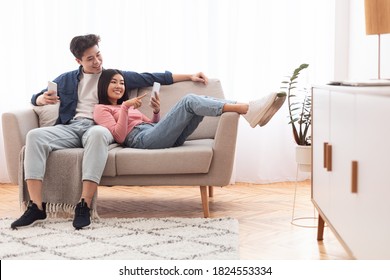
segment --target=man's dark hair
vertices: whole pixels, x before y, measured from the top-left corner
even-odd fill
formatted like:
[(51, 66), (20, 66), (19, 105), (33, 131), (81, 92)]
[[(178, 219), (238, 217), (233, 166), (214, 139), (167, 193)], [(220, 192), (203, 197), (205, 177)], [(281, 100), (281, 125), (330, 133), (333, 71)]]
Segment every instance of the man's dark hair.
[(85, 51), (86, 50), (96, 45), (98, 46), (98, 44), (100, 41), (100, 36), (94, 34), (91, 34), (87, 35), (77, 36), (72, 39), (70, 45), (70, 50), (72, 53), (76, 58), (81, 60), (82, 57)]
[[(115, 74), (119, 74), (123, 77), (124, 77), (123, 73), (119, 70), (115, 69), (104, 69), (101, 74), (98, 83), (98, 103), (100, 104), (111, 105), (110, 101), (108, 99), (108, 94), (107, 90), (110, 83), (112, 79)], [(125, 85), (125, 89), (124, 94), (121, 98), (117, 100), (117, 104), (119, 105), (123, 103), (125, 101), (129, 99), (127, 91), (126, 83)]]

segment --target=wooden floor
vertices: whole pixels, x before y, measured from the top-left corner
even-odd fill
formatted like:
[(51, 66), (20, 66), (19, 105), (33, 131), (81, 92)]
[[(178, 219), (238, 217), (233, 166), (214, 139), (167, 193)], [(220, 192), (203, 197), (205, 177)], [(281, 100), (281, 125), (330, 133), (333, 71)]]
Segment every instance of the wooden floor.
[[(294, 196), (295, 183), (253, 184), (240, 183), (222, 188), (214, 187), (214, 197), (210, 199), (210, 206), (211, 218), (224, 217), (230, 217), (238, 219), (240, 228), (240, 258), (244, 260), (264, 259), (269, 260), (316, 260), (321, 259), (342, 260), (351, 259), (329, 228), (325, 227), (324, 240), (319, 243), (316, 239), (316, 228), (299, 227), (291, 224)], [(98, 212), (100, 217), (203, 217), (201, 205), (199, 187), (107, 187), (101, 186), (98, 191)], [(317, 215), (310, 200), (310, 181), (297, 183), (297, 194), (295, 212), (295, 217), (309, 217), (310, 219), (296, 220), (303, 225), (316, 226), (317, 220), (311, 218)], [(0, 217), (19, 217), (21, 213), (19, 207), (17, 186), (5, 184), (0, 184)]]

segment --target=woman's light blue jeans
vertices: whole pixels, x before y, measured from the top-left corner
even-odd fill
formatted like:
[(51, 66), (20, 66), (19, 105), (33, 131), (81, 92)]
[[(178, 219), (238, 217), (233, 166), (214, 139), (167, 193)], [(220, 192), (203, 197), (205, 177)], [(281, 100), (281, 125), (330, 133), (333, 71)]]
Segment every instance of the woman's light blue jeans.
[(158, 123), (143, 123), (135, 127), (127, 136), (123, 144), (125, 146), (133, 148), (146, 149), (159, 149), (180, 146), (185, 142), (188, 137), (198, 126), (205, 116), (221, 116), (224, 104), (230, 103), (231, 104), (236, 102), (192, 94), (188, 94), (181, 99)]

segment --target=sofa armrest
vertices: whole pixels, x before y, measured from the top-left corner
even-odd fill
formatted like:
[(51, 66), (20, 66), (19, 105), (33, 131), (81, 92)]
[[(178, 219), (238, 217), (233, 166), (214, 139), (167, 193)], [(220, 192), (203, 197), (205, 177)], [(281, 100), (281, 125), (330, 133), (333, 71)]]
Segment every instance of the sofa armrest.
[(38, 118), (36, 114), (32, 108), (26, 108), (21, 110), (9, 112), (2, 113), (2, 125), (4, 145), (5, 155), (8, 173), (10, 181), (14, 184), (18, 183), (19, 155), (22, 148), (25, 144), (26, 138), (27, 133), (32, 129), (38, 127)]
[(213, 175), (220, 181), (218, 185), (222, 186), (230, 184), (231, 175), (233, 170), (237, 137), (238, 132), (239, 114), (237, 113), (228, 112), (222, 114), (219, 122), (214, 140), (214, 145), (213, 149), (214, 151), (213, 161), (211, 166)]

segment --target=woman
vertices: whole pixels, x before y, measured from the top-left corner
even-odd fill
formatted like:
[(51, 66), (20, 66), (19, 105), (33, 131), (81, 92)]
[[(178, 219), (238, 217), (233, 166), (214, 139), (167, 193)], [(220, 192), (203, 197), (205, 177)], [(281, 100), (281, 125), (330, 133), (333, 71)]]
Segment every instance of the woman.
[(202, 120), (204, 116), (219, 116), (225, 112), (235, 112), (243, 115), (253, 128), (258, 124), (262, 126), (266, 124), (281, 106), (286, 97), (279, 98), (275, 93), (267, 96), (262, 99), (245, 104), (203, 96), (193, 94), (189, 94), (185, 96), (168, 112), (164, 118), (160, 120), (160, 101), (158, 95), (151, 98), (150, 105), (153, 109), (153, 116), (151, 119), (146, 116), (137, 109), (142, 105), (142, 100), (147, 94), (130, 99), (128, 97), (123, 75), (119, 70), (111, 69), (107, 69), (102, 72), (98, 84), (98, 94), (99, 104), (95, 106), (94, 115), (94, 119), (96, 123), (109, 129), (116, 141), (124, 146), (133, 148), (146, 149), (157, 149), (173, 147), (182, 145), (190, 134), (194, 131)]

